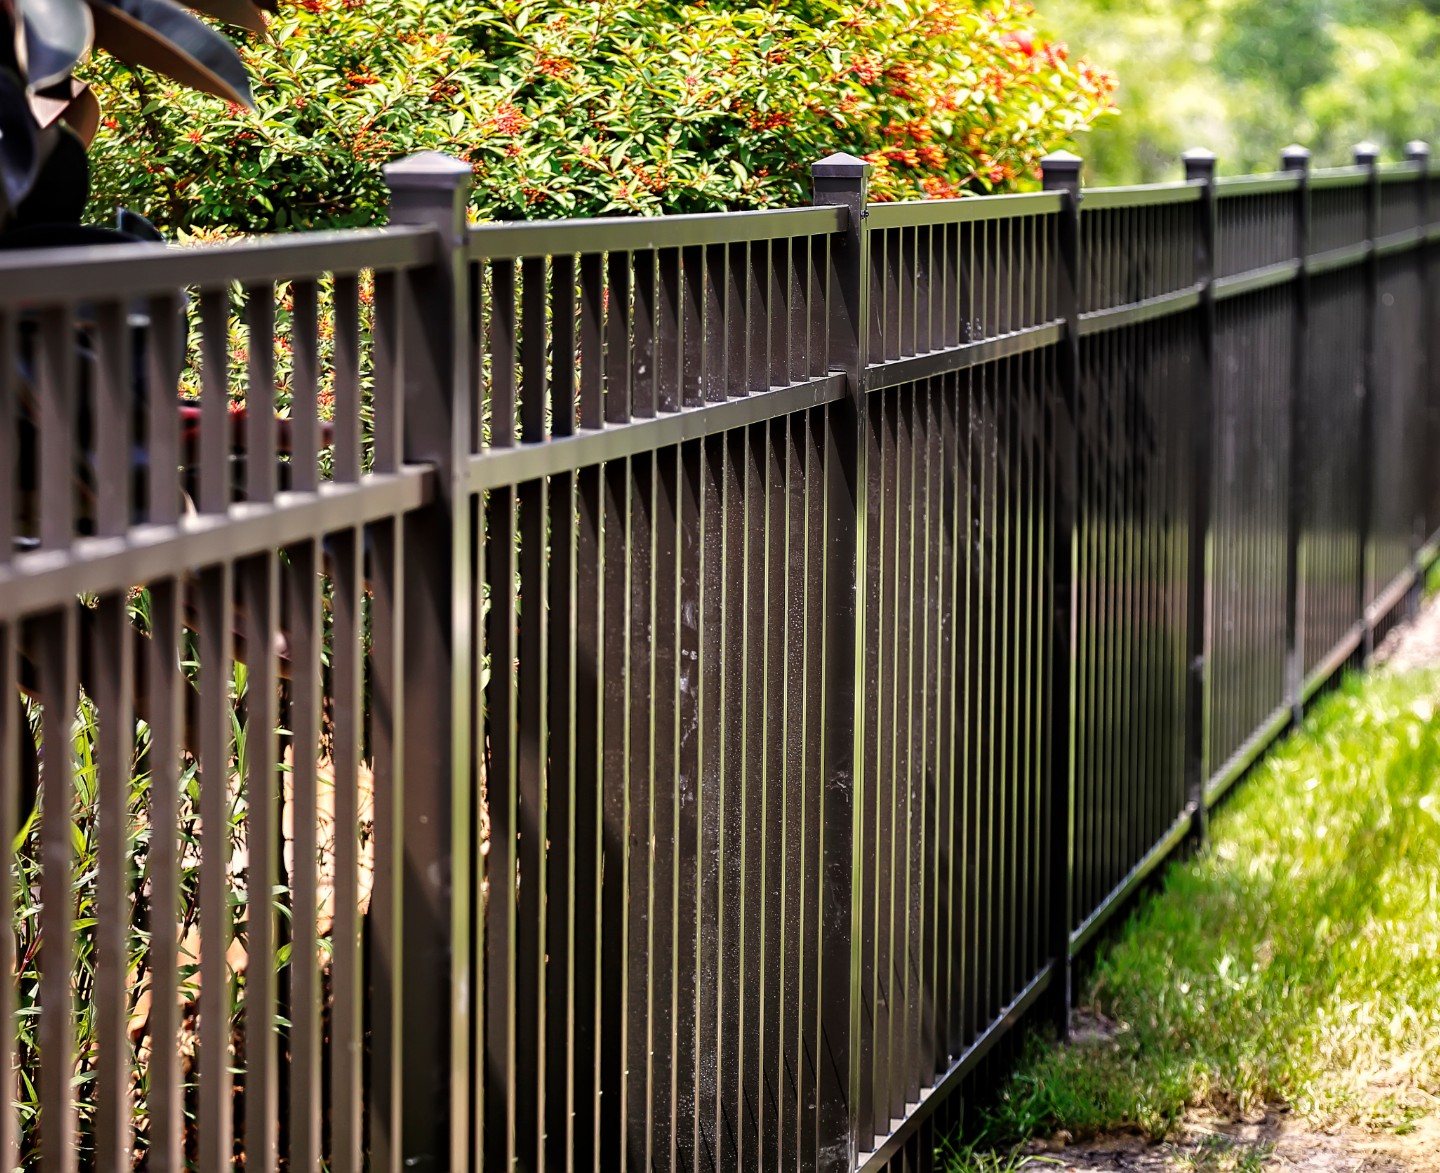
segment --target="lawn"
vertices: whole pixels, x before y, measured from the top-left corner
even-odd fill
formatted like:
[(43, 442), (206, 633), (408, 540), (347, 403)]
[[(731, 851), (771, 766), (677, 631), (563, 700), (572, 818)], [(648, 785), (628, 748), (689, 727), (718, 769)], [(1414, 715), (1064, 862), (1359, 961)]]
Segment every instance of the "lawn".
[[(951, 1172), (1016, 1164), (1016, 1146), (1064, 1131), (1076, 1140), (1124, 1131), (1151, 1140), (1175, 1139), (1196, 1118), (1235, 1121), (1281, 1112), (1319, 1134), (1339, 1130), (1404, 1137), (1434, 1111), (1440, 1089), (1440, 672), (1425, 670), (1355, 678), (1317, 705), (1302, 728), (1278, 746), (1212, 821), (1209, 849), (1170, 870), (1159, 893), (1145, 900), (1117, 940), (1103, 952), (1082, 995), (1075, 1042), (1035, 1041), (970, 1147), (950, 1154)], [(1268, 1150), (1261, 1147), (1226, 1167), (1259, 1167)]]

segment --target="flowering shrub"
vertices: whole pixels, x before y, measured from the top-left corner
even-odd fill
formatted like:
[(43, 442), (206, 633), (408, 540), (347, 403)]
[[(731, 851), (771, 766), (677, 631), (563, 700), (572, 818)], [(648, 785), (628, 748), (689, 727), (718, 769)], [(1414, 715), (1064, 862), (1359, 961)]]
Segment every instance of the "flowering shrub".
[(97, 208), (124, 203), (170, 225), (224, 225), (241, 229), (374, 223), (384, 205), (379, 164), (416, 149), (438, 149), (470, 159), (475, 169), (474, 213), (480, 218), (674, 212), (791, 205), (808, 200), (810, 162), (841, 148), (875, 163), (874, 194), (881, 200), (1002, 189), (1032, 178), (1038, 158), (1110, 112), (1113, 80), (1034, 32), (1032, 10), (1019, 0), (794, 0), (694, 3), (653, 0), (302, 0), (271, 19), (269, 39), (253, 38), (243, 53), (256, 79), (254, 112), (180, 91), (151, 92), (154, 84), (107, 60), (95, 66), (107, 119), (92, 151)]

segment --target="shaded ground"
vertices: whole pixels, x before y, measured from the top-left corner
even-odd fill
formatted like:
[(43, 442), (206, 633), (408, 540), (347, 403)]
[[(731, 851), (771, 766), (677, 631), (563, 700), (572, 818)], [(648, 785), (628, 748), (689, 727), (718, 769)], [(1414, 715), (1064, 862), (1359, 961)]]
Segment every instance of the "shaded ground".
[(1020, 1167), (1034, 1172), (1071, 1173), (1250, 1173), (1265, 1170), (1295, 1170), (1301, 1173), (1440, 1173), (1440, 1126), (1433, 1117), (1421, 1119), (1403, 1135), (1370, 1132), (1350, 1126), (1324, 1132), (1298, 1119), (1281, 1104), (1249, 1120), (1232, 1120), (1199, 1114), (1188, 1117), (1173, 1140), (1157, 1144), (1137, 1134), (1109, 1134), (1078, 1145), (1042, 1141), (1026, 1147), (1027, 1158)]
[(1252, 786), (1235, 798), (1218, 829), (1210, 859), (1181, 865), (1100, 965), (1087, 1007), (1076, 1011), (1068, 1048), (1036, 1048), (1021, 1067), (992, 1124), (991, 1140), (1030, 1136), (1022, 1146), (952, 1158), (952, 1173), (1007, 1173), (1012, 1170), (1138, 1173), (1440, 1173), (1440, 973), (1434, 960), (1440, 949), (1440, 682), (1440, 658), (1440, 607), (1433, 603), (1376, 652), (1383, 669), (1363, 685), (1349, 685), (1266, 763)]

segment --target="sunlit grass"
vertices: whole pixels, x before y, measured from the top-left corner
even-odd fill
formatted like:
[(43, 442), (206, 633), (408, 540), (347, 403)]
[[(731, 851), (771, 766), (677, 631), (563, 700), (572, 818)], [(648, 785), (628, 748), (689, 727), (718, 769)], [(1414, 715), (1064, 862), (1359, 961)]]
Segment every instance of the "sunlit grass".
[(940, 1145), (940, 1154), (948, 1173), (1034, 1173), (1043, 1166), (1054, 1165), (1058, 1168), (1061, 1163), (1052, 1158), (1026, 1157), (1017, 1145), (1006, 1149), (993, 1149), (977, 1143), (961, 1144), (947, 1142)]
[[(1131, 1126), (1157, 1138), (1170, 1134), (1191, 1107), (1246, 1114), (1280, 1100), (1317, 1126), (1345, 1123), (1399, 1131), (1435, 1106), (1440, 1087), (1440, 673), (1423, 672), (1355, 680), (1319, 704), (1302, 729), (1279, 747), (1214, 819), (1209, 851), (1171, 870), (1160, 893), (1146, 901), (1098, 963), (1085, 1002), (1117, 1024), (1107, 1036), (1062, 1047), (1035, 1042), (987, 1121), (982, 1140), (1002, 1153), (1029, 1137), (1065, 1129), (1076, 1137)], [(978, 1168), (972, 1149), (953, 1169)]]

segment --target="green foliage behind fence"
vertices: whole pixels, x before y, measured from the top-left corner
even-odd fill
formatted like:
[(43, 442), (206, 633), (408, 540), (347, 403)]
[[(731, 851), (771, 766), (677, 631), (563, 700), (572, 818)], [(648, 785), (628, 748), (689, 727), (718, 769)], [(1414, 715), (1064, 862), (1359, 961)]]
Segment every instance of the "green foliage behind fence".
[(121, 203), (169, 226), (246, 231), (375, 223), (384, 205), (380, 164), (419, 149), (440, 149), (470, 160), (476, 171), (473, 212), (483, 219), (693, 212), (807, 203), (810, 162), (843, 148), (875, 162), (874, 196), (891, 198), (1003, 189), (1031, 180), (1039, 157), (1094, 124), (1108, 109), (1113, 79), (1037, 35), (1030, 6), (1011, 0), (777, 0), (771, 3), (535, 0), (302, 0), (271, 20), (268, 39), (251, 38), (243, 53), (255, 78), (256, 111), (166, 86), (106, 58), (92, 66), (105, 120), (92, 150), (93, 214), (103, 220)]

